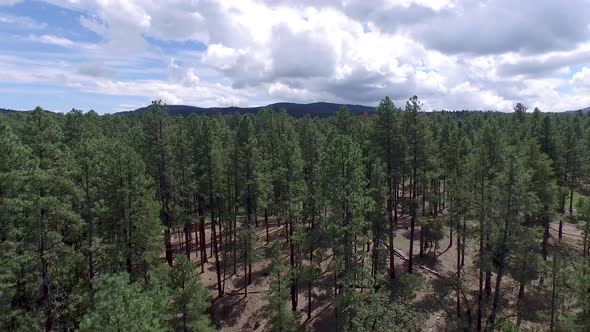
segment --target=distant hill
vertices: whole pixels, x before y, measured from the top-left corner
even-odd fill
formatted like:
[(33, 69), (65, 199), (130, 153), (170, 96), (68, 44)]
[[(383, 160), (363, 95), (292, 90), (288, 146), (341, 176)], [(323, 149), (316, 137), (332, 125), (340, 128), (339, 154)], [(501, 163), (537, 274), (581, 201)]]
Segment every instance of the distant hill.
[[(237, 112), (241, 114), (256, 113), (261, 109), (265, 107), (269, 107), (277, 111), (284, 109), (292, 116), (297, 117), (302, 117), (309, 113), (312, 116), (321, 116), (319, 117), (329, 116), (337, 112), (342, 106), (346, 106), (353, 113), (361, 114), (366, 112), (370, 113), (375, 111), (375, 107), (359, 105), (345, 105), (333, 103), (320, 102), (305, 104), (281, 102), (264, 106), (252, 107), (213, 107), (207, 108), (184, 105), (167, 105), (169, 113), (175, 115), (188, 115), (192, 113), (204, 114), (208, 115), (215, 114), (229, 114)], [(131, 111), (115, 113), (118, 114), (142, 113), (150, 110), (148, 106)]]
[(9, 113), (20, 112), (22, 111), (14, 110), (10, 109), (0, 108), (0, 113)]
[(585, 114), (586, 114), (590, 113), (590, 107), (587, 107), (587, 108), (576, 110), (572, 110), (566, 112), (570, 113), (580, 111)]

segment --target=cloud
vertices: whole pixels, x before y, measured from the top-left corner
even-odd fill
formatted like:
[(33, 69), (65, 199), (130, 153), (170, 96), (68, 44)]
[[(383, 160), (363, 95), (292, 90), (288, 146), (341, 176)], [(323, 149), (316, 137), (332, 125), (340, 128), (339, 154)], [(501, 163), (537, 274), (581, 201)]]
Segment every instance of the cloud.
[(495, 54), (509, 52), (539, 53), (549, 51), (564, 50), (574, 47), (579, 43), (587, 40), (590, 35), (587, 13), (590, 12), (590, 2), (583, 0), (555, 1), (551, 0), (528, 0), (516, 1), (508, 0), (484, 1), (467, 0), (457, 2), (458, 6), (451, 11), (445, 11), (417, 27), (410, 33), (418, 38), (428, 46), (447, 53)]
[(588, 67), (583, 67), (582, 70), (576, 73), (572, 76), (571, 83), (574, 88), (587, 92), (590, 92), (590, 68)]
[(49, 35), (45, 34), (46, 35), (29, 35), (28, 39), (32, 41), (41, 43), (55, 45), (63, 47), (70, 47), (74, 46), (74, 42), (66, 38), (61, 37), (53, 35)]
[(31, 30), (36, 30), (43, 29), (47, 27), (46, 23), (39, 22), (29, 17), (25, 16), (17, 16), (0, 13), (0, 25), (8, 25)]
[[(523, 102), (549, 110), (562, 110), (586, 102), (588, 74), (584, 70), (590, 61), (590, 18), (586, 17), (590, 4), (587, 0), (556, 1), (552, 0), (378, 0), (369, 2), (364, 0), (331, 1), (327, 0), (244, 0), (238, 1), (130, 0), (122, 2), (98, 0), (79, 1), (51, 0), (54, 4), (66, 7), (75, 14), (81, 28), (92, 32), (99, 37), (99, 42), (59, 37), (64, 32), (45, 25), (43, 33), (16, 31), (17, 35), (37, 42), (62, 46), (63, 50), (53, 49), (41, 58), (26, 58), (28, 54), (18, 54), (0, 66), (0, 81), (29, 82), (71, 87), (84, 92), (137, 100), (160, 98), (170, 103), (195, 104), (201, 106), (232, 105), (258, 105), (280, 101), (322, 101), (374, 105), (387, 94), (401, 107), (410, 96), (419, 95), (427, 109), (494, 109), (510, 111), (515, 102)], [(0, 24), (17, 24), (32, 26), (39, 23), (30, 18), (0, 15)], [(116, 105), (126, 104), (117, 99)]]
[(323, 36), (327, 35), (321, 31), (308, 31), (294, 32), (286, 25), (282, 24), (273, 28), (272, 33), (272, 38), (269, 46), (272, 48), (271, 54), (272, 60), (272, 69), (274, 77), (305, 77), (330, 76), (334, 72), (338, 54), (334, 46)]
[(0, 0), (0, 6), (9, 6), (22, 2), (22, 0)]
[(590, 62), (590, 44), (586, 43), (572, 51), (564, 52), (556, 52), (549, 54), (521, 57), (517, 59), (512, 59), (502, 63), (498, 67), (498, 72), (502, 75), (512, 76), (513, 75), (521, 75), (537, 77), (553, 73), (557, 71), (566, 69), (573, 66)]
[(100, 62), (87, 62), (80, 64), (78, 71), (80, 74), (92, 77), (106, 77), (112, 75), (111, 71), (106, 68), (105, 67), (104, 63)]

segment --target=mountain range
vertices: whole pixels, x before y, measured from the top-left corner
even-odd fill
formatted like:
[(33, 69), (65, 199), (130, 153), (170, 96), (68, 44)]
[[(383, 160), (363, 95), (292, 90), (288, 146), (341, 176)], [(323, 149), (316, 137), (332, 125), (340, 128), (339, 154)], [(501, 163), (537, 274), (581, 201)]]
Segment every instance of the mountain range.
[[(208, 107), (208, 108), (186, 105), (167, 105), (169, 113), (173, 115), (181, 115), (185, 116), (194, 113), (206, 115), (221, 114), (231, 114), (237, 112), (241, 114), (256, 113), (262, 108), (267, 107), (274, 109), (276, 111), (283, 109), (290, 115), (296, 117), (302, 117), (308, 114), (312, 116), (327, 117), (337, 112), (342, 106), (346, 106), (351, 112), (356, 114), (371, 113), (375, 111), (375, 107), (360, 105), (341, 104), (324, 102), (318, 102), (305, 104), (285, 102), (279, 102), (263, 106), (251, 107), (238, 107), (234, 106), (224, 107)], [(150, 106), (146, 106), (133, 110), (115, 113), (117, 115), (142, 113), (148, 111)], [(16, 110), (0, 108), (0, 113), (4, 113), (19, 112)], [(580, 110), (585, 114), (590, 113), (590, 106)], [(570, 110), (569, 112), (576, 112), (579, 110)]]
[[(375, 111), (375, 107), (360, 105), (345, 105), (333, 103), (319, 102), (306, 104), (282, 102), (262, 106), (254, 107), (238, 107), (234, 106), (226, 107), (213, 107), (207, 108), (184, 105), (167, 105), (168, 112), (173, 115), (187, 115), (193, 113), (204, 114), (208, 115), (215, 114), (229, 114), (237, 112), (243, 114), (252, 113), (256, 113), (261, 109), (265, 107), (271, 108), (276, 111), (283, 109), (292, 116), (297, 117), (301, 117), (307, 114), (314, 116), (329, 116), (337, 112), (344, 105), (353, 113), (361, 114), (366, 112), (370, 113)], [(133, 113), (142, 113), (148, 111), (150, 106), (147, 106), (133, 111), (116, 113), (118, 114)]]

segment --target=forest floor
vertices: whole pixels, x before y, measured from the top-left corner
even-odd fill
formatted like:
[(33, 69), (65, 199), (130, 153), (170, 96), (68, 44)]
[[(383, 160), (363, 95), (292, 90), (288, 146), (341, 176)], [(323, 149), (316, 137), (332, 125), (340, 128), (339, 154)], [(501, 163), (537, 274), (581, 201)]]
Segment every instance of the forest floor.
[[(208, 260), (201, 275), (203, 285), (210, 289), (211, 311), (215, 326), (222, 331), (269, 331), (267, 311), (270, 267), (270, 245), (265, 245), (265, 231), (262, 218), (260, 218), (257, 233), (261, 246), (262, 258), (252, 264), (252, 281), (246, 298), (244, 288), (246, 280), (243, 266), (239, 262), (234, 275), (232, 266), (228, 266), (225, 281), (225, 296), (218, 297), (214, 258), (210, 253), (210, 226), (206, 227), (207, 250)], [(417, 309), (425, 314), (426, 320), (422, 326), (424, 331), (449, 331), (449, 324), (456, 313), (455, 291), (452, 284), (456, 279), (457, 253), (456, 237), (450, 247), (449, 229), (445, 226), (445, 238), (440, 241), (436, 256), (432, 253), (419, 257), (419, 227), (417, 227), (414, 244), (415, 263), (438, 272), (438, 276), (424, 269), (415, 267), (416, 274), (423, 276), (424, 283), (417, 291), (413, 304)], [(313, 287), (311, 319), (307, 319), (307, 287), (302, 287), (299, 293), (297, 314), (303, 331), (335, 331), (334, 314), (332, 305), (333, 295), (328, 291), (329, 287)], [(524, 314), (522, 328), (528, 331), (538, 331), (546, 329), (549, 315), (550, 296), (549, 281), (542, 285), (536, 280), (528, 284), (524, 298)], [(478, 272), (473, 263), (477, 256), (477, 244), (472, 240), (467, 242), (463, 271), (463, 289), (469, 302), (462, 304), (464, 308), (469, 308), (469, 313), (475, 322), (477, 305)], [(515, 302), (519, 284), (506, 275), (502, 281), (503, 302), (500, 307), (505, 309), (498, 314), (498, 321), (515, 318)], [(407, 256), (409, 249), (409, 216), (399, 218), (394, 247)], [(563, 240), (581, 251), (582, 233), (581, 225), (563, 223)], [(275, 218), (269, 218), (270, 224), (271, 244), (274, 239), (285, 240), (284, 227), (278, 226)], [(397, 275), (407, 272), (407, 263), (396, 256), (395, 265)], [(559, 223), (555, 220), (551, 225), (551, 234), (550, 245), (554, 244), (557, 238)], [(175, 255), (181, 255), (185, 253), (175, 236)], [(486, 310), (483, 316), (484, 324), (488, 307), (491, 303), (491, 297), (484, 299)], [(191, 256), (191, 261), (200, 262), (198, 254), (195, 249)], [(328, 283), (331, 275), (323, 273), (316, 284), (320, 284), (323, 277)], [(288, 267), (288, 253), (286, 245), (284, 259)], [(496, 281), (493, 273), (491, 286), (493, 290)], [(327, 257), (323, 265), (329, 265), (330, 257)], [(200, 263), (196, 270), (201, 271)]]

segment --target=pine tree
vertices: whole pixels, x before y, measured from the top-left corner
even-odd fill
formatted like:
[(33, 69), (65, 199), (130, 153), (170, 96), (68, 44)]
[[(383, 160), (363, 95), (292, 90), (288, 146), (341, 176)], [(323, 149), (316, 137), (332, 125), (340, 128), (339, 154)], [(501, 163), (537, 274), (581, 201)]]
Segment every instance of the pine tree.
[[(256, 244), (253, 215), (254, 210), (256, 182), (256, 169), (259, 156), (258, 155), (257, 143), (251, 118), (248, 116), (244, 116), (241, 121), (236, 135), (239, 176), (238, 180), (242, 189), (241, 198), (246, 211), (246, 222), (240, 235), (243, 246), (244, 274), (247, 285), (251, 285), (252, 277), (252, 263), (256, 256)], [(245, 290), (247, 297), (247, 286)]]
[[(194, 169), (190, 154), (191, 150), (190, 121), (184, 118), (177, 118), (175, 123), (172, 127), (172, 145), (171, 149), (172, 159), (172, 177), (175, 181), (174, 186), (176, 188), (174, 199), (176, 203), (173, 210), (174, 219), (178, 220), (178, 224), (183, 226), (185, 256), (190, 260), (193, 244), (192, 232), (193, 226), (192, 220), (194, 216), (193, 209), (193, 199), (195, 185), (194, 180)], [(182, 240), (178, 239), (179, 243)]]
[(319, 224), (321, 213), (321, 203), (320, 190), (322, 150), (324, 143), (324, 138), (316, 121), (307, 116), (299, 123), (298, 131), (299, 135), (299, 143), (303, 160), (303, 176), (306, 188), (303, 200), (303, 219), (309, 223), (307, 231), (305, 234), (305, 243), (304, 247), (309, 251), (309, 265), (303, 274), (308, 279), (307, 292), (307, 316), (310, 320), (312, 309), (312, 292), (314, 281), (321, 269), (319, 256), (315, 255), (316, 249), (322, 246), (321, 239), (323, 232)]
[(256, 180), (257, 186), (257, 199), (256, 203), (257, 207), (263, 210), (266, 233), (266, 243), (269, 244), (269, 212), (276, 208), (277, 190), (278, 185), (276, 178), (277, 159), (278, 151), (276, 139), (275, 122), (275, 116), (272, 108), (264, 108), (257, 114), (255, 124), (258, 147), (260, 155), (259, 164), (257, 168)]
[(142, 285), (138, 283), (129, 283), (129, 276), (124, 273), (119, 274), (109, 274), (98, 277), (93, 281), (95, 290), (94, 305), (91, 311), (84, 315), (80, 324), (80, 331), (94, 331), (98, 330), (105, 331), (166, 331), (166, 322), (162, 315), (162, 303), (167, 298), (162, 298), (159, 293), (143, 289)]
[[(486, 330), (493, 331), (495, 327), (496, 319), (501, 293), (502, 282), (507, 266), (507, 260), (513, 250), (508, 244), (522, 238), (514, 236), (515, 230), (524, 223), (524, 217), (537, 210), (539, 203), (538, 198), (528, 193), (528, 188), (530, 188), (531, 176), (512, 146), (507, 153), (506, 164), (503, 171), (499, 175), (495, 189), (492, 205), (497, 208), (492, 212), (492, 216), (496, 232), (494, 234), (496, 238), (494, 245), (497, 251), (497, 260), (498, 260), (494, 295), (490, 314), (487, 320)], [(527, 281), (520, 279), (521, 285)]]
[(368, 227), (365, 217), (371, 203), (366, 194), (367, 187), (362, 152), (358, 144), (350, 136), (336, 134), (328, 140), (322, 165), (323, 173), (322, 193), (331, 211), (328, 222), (328, 231), (330, 235), (334, 254), (334, 288), (336, 299), (335, 313), (339, 330), (349, 330), (351, 323), (349, 313), (346, 309), (357, 300), (357, 294), (356, 287), (363, 282), (362, 278), (357, 278), (363, 276), (359, 262), (364, 254), (363, 250), (356, 250), (365, 244)]
[(110, 248), (107, 261), (111, 261), (106, 272), (127, 272), (132, 280), (145, 277), (147, 272), (158, 262), (161, 251), (161, 247), (159, 239), (161, 235), (161, 224), (159, 220), (159, 206), (155, 199), (154, 186), (151, 178), (147, 177), (145, 165), (138, 154), (124, 143), (115, 141), (108, 146), (101, 175), (100, 194), (103, 200), (103, 204), (99, 218), (98, 230)]
[(273, 242), (273, 249), (271, 278), (271, 282), (269, 291), (268, 308), (270, 319), (271, 331), (279, 331), (281, 332), (296, 331), (297, 327), (295, 316), (292, 310), (290, 310), (288, 306), (289, 296), (289, 284), (287, 281), (289, 278), (289, 272), (287, 271), (282, 257), (281, 250), (282, 244), (278, 241)]
[[(223, 296), (221, 269), (219, 256), (218, 230), (217, 226), (221, 216), (218, 209), (222, 205), (221, 196), (224, 186), (223, 179), (224, 169), (223, 152), (221, 143), (218, 138), (219, 132), (219, 125), (216, 120), (210, 119), (205, 122), (204, 127), (204, 139), (202, 143), (203, 149), (204, 173), (203, 184), (208, 195), (211, 226), (211, 243), (214, 253), (218, 292), (219, 296)], [(220, 228), (219, 233), (221, 234)]]
[[(25, 234), (27, 245), (36, 246), (34, 255), (31, 259), (29, 269), (42, 272), (35, 282), (41, 290), (38, 298), (41, 304), (40, 312), (43, 312), (42, 326), (47, 331), (64, 323), (62, 316), (68, 305), (75, 306), (80, 304), (73, 299), (73, 292), (84, 278), (78, 278), (79, 264), (84, 262), (81, 253), (75, 250), (73, 244), (79, 242), (82, 234), (82, 223), (79, 215), (75, 213), (74, 204), (79, 200), (79, 194), (72, 179), (75, 168), (70, 152), (62, 143), (63, 138), (61, 129), (49, 114), (38, 107), (27, 120), (26, 128), (27, 136), (26, 142), (30, 149), (34, 167), (28, 180), (30, 184), (29, 200), (31, 205), (28, 207)], [(60, 257), (70, 257), (67, 261)]]
[(285, 112), (281, 112), (277, 120), (277, 132), (280, 155), (278, 159), (279, 171), (279, 178), (278, 179), (281, 199), (279, 215), (285, 220), (287, 231), (286, 233), (289, 246), (289, 250), (291, 274), (291, 298), (292, 310), (296, 311), (297, 307), (298, 291), (298, 274), (300, 257), (299, 252), (300, 242), (302, 231), (301, 224), (303, 212), (303, 201), (305, 193), (303, 174), (303, 161), (299, 144), (299, 138), (289, 118)]
[[(408, 259), (408, 272), (412, 273), (413, 269), (414, 243), (415, 225), (417, 221), (418, 199), (418, 184), (419, 176), (425, 174), (428, 158), (429, 130), (424, 118), (419, 113), (422, 106), (417, 96), (414, 96), (407, 101), (405, 113), (405, 131), (407, 146), (407, 150), (406, 154), (411, 174), (410, 182), (411, 186), (410, 213), (411, 211), (410, 238), (410, 245)], [(425, 175), (421, 180), (425, 182)], [(425, 195), (423, 188), (422, 195)]]
[(381, 275), (385, 272), (386, 255), (386, 251), (381, 244), (385, 242), (391, 236), (387, 236), (391, 226), (390, 220), (387, 221), (386, 214), (390, 212), (386, 207), (385, 202), (389, 196), (387, 181), (384, 170), (385, 168), (381, 159), (375, 159), (372, 163), (369, 173), (369, 189), (367, 194), (371, 197), (374, 203), (368, 212), (367, 219), (371, 221), (371, 231), (372, 237), (371, 241), (373, 245), (371, 254), (372, 258), (371, 265), (371, 274), (375, 282), (379, 280)]
[(32, 309), (32, 299), (37, 288), (34, 284), (36, 276), (31, 276), (28, 265), (34, 257), (29, 249), (31, 245), (23, 235), (26, 230), (22, 214), (29, 204), (27, 195), (29, 190), (27, 175), (34, 166), (29, 160), (30, 156), (30, 150), (22, 144), (5, 122), (0, 117), (0, 169), (0, 306), (0, 330), (15, 331), (27, 326), (33, 330), (35, 324)]
[(173, 261), (173, 256), (171, 234), (174, 223), (173, 216), (173, 205), (172, 170), (170, 165), (171, 153), (169, 129), (169, 120), (166, 106), (162, 105), (160, 101), (154, 101), (150, 107), (149, 111), (144, 114), (143, 119), (144, 141), (143, 149), (144, 159), (150, 173), (156, 182), (157, 196), (161, 206), (161, 219), (164, 226), (164, 239), (167, 263), (172, 267)]
[(201, 284), (199, 277), (190, 261), (186, 257), (182, 256), (177, 258), (176, 264), (170, 271), (170, 281), (172, 306), (175, 318), (177, 313), (181, 315), (180, 320), (176, 322), (177, 330), (181, 330), (186, 332), (193, 331), (198, 332), (213, 331), (209, 318), (206, 311), (209, 306), (207, 297), (208, 292)]
[[(478, 231), (479, 238), (478, 267), (479, 271), (478, 290), (477, 329), (482, 331), (483, 301), (484, 291), (488, 294), (491, 292), (491, 270), (489, 249), (489, 223), (491, 206), (488, 204), (491, 199), (492, 184), (498, 174), (502, 160), (500, 136), (497, 125), (493, 120), (486, 123), (476, 137), (472, 153), (469, 157), (469, 167), (471, 183), (473, 190), (472, 196), (475, 214), (479, 224)], [(486, 286), (484, 290), (484, 273)]]
[(373, 130), (371, 146), (376, 152), (380, 159), (384, 161), (386, 166), (385, 168), (386, 182), (388, 190), (387, 207), (387, 215), (389, 222), (389, 275), (391, 279), (395, 278), (394, 257), (394, 249), (393, 240), (395, 235), (394, 231), (398, 216), (397, 210), (398, 202), (398, 182), (401, 180), (399, 175), (403, 156), (403, 147), (399, 119), (397, 115), (399, 111), (388, 97), (382, 100), (377, 108), (373, 124)]

